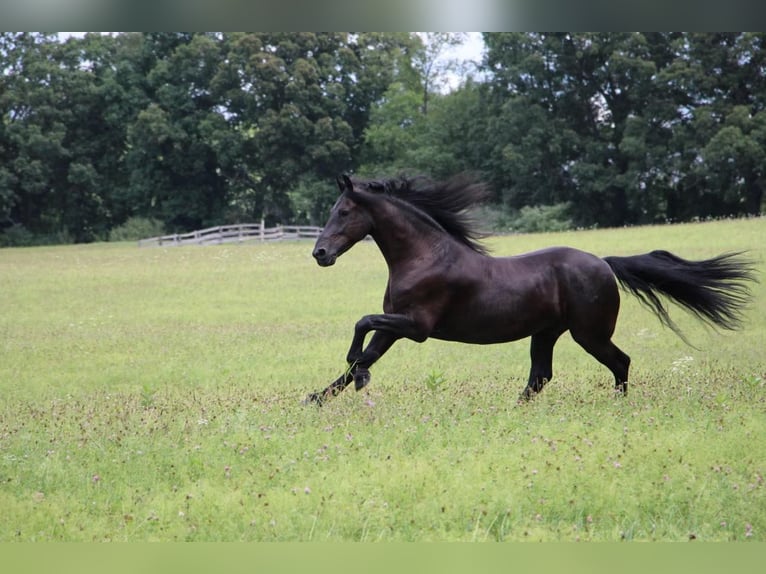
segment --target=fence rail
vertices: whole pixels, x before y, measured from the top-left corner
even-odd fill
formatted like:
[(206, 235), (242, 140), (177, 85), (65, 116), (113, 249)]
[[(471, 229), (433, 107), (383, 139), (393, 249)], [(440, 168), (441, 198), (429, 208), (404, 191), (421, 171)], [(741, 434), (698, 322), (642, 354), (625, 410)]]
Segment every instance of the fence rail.
[(275, 241), (291, 239), (316, 238), (322, 231), (321, 227), (305, 226), (280, 225), (272, 228), (268, 228), (260, 224), (238, 224), (213, 227), (183, 234), (174, 234), (155, 237), (139, 240), (139, 247), (171, 246), (190, 245), (194, 244), (203, 245), (230, 243), (240, 243), (248, 241)]

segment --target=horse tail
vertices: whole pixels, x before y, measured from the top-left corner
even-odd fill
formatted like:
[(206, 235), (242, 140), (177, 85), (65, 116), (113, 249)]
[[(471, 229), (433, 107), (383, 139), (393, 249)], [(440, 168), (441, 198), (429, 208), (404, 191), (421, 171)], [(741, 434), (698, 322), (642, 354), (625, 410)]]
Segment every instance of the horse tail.
[(743, 312), (752, 297), (748, 283), (756, 280), (754, 262), (743, 257), (741, 252), (723, 254), (713, 258), (699, 261), (688, 261), (661, 249), (646, 254), (624, 257), (612, 256), (604, 258), (622, 287), (634, 295), (659, 318), (662, 324), (670, 328), (683, 340), (690, 344), (670, 317), (667, 309), (658, 295), (664, 295), (708, 325), (729, 330), (737, 330), (742, 326)]

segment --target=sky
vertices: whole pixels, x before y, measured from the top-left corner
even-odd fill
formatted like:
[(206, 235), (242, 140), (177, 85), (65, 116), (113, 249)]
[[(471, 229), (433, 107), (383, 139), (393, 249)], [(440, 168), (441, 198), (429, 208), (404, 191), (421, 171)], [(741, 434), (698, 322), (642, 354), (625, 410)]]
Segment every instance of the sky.
[(454, 50), (455, 56), (461, 58), (459, 59), (476, 61), (477, 63), (481, 61), (484, 45), (481, 32), (467, 32), (467, 40), (461, 45)]
[[(451, 50), (445, 57), (458, 59), (465, 62), (473, 62), (477, 65), (481, 63), (483, 55), (484, 44), (481, 32), (467, 32), (467, 37), (465, 42)], [(448, 90), (453, 90), (459, 87), (463, 81), (463, 77), (455, 74), (449, 74), (447, 82), (448, 86)]]

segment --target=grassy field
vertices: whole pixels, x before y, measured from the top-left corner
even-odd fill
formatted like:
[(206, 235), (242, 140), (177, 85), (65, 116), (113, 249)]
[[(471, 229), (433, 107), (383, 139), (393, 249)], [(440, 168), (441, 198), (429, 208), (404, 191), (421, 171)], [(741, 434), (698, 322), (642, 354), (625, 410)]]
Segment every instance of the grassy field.
[[(556, 348), (553, 380), (536, 400), (522, 407), (515, 403), (528, 371), (528, 341), (496, 346), (400, 342), (372, 369), (372, 383), (359, 394), (350, 390), (322, 408), (302, 406), (301, 399), (341, 374), (354, 323), (361, 315), (379, 311), (387, 269), (373, 243), (359, 244), (332, 268), (321, 269), (310, 259), (310, 242), (140, 249), (131, 243), (0, 250), (0, 541), (310, 541), (766, 540), (766, 355), (766, 281), (761, 277), (744, 332), (722, 334), (707, 330), (677, 308), (672, 315), (698, 350), (687, 346), (626, 294), (614, 341), (633, 358), (629, 397), (613, 398), (611, 375), (565, 335)], [(766, 218), (685, 225), (493, 238), (488, 241), (496, 255), (514, 254), (549, 245), (571, 245), (602, 255), (636, 254), (662, 247), (692, 260), (748, 248), (764, 273)]]

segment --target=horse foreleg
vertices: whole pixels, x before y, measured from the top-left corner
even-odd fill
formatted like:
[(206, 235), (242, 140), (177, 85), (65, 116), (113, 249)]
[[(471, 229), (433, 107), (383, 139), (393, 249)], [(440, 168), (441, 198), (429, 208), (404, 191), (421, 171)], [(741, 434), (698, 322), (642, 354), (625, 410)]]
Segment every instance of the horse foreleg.
[(390, 333), (382, 331), (376, 331), (371, 338), (370, 342), (359, 357), (351, 362), (351, 369), (357, 392), (365, 387), (370, 381), (371, 375), (369, 369), (393, 344), (398, 338)]
[(310, 393), (303, 403), (315, 403), (321, 406), (325, 401), (338, 395), (354, 380), (357, 391), (365, 387), (371, 379), (369, 369), (395, 342), (396, 338), (389, 333), (382, 331), (375, 331), (368, 345), (357, 358), (349, 359), (349, 365), (345, 373), (320, 392)]
[[(389, 314), (369, 315), (359, 320), (355, 327), (354, 336), (347, 355), (348, 368), (346, 372), (322, 391), (310, 394), (304, 402), (321, 404), (326, 400), (335, 396), (344, 390), (353, 379), (357, 391), (363, 388), (370, 382), (369, 367), (374, 363), (400, 338), (409, 338), (418, 342), (424, 341), (428, 336), (428, 331), (411, 318), (405, 315)], [(372, 331), (374, 333), (368, 345), (364, 349), (364, 341), (367, 334)]]
[[(357, 322), (353, 339), (347, 356), (347, 360), (354, 374), (355, 387), (357, 391), (363, 388), (370, 382), (369, 367), (385, 353), (397, 339), (406, 338), (421, 342), (428, 338), (427, 329), (410, 317), (396, 314), (382, 314), (380, 315), (367, 315)], [(366, 349), (362, 350), (365, 337), (371, 331), (376, 331)]]
[[(397, 314), (381, 314), (363, 316), (356, 324), (353, 339), (347, 357), (349, 364), (361, 360), (363, 356), (362, 348), (365, 337), (371, 331), (387, 334), (394, 339), (386, 346), (383, 352), (398, 338), (407, 338), (417, 342), (424, 342), (428, 337), (430, 329), (409, 316)], [(376, 346), (382, 345), (382, 341), (386, 340), (380, 336)], [(372, 340), (368, 348), (372, 347)]]
[(336, 396), (346, 388), (354, 378), (349, 368), (349, 370), (334, 381), (322, 391), (309, 394), (304, 401), (304, 404), (316, 403), (321, 406), (326, 400)]
[(530, 399), (542, 390), (545, 384), (551, 380), (553, 375), (552, 367), (553, 351), (556, 342), (563, 331), (559, 329), (555, 329), (534, 334), (531, 339), (530, 351), (531, 365), (529, 377), (527, 385), (520, 395), (519, 399), (525, 401)]

